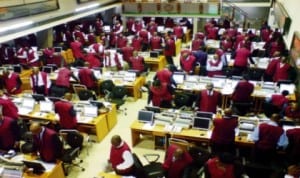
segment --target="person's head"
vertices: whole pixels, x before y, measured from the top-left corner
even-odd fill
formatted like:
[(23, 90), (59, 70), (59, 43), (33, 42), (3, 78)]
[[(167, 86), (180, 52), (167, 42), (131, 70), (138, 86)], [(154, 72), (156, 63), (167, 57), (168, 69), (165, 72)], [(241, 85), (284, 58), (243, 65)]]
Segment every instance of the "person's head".
[(280, 51), (276, 51), (273, 53), (273, 57), (279, 57), (281, 55)]
[(224, 112), (225, 116), (231, 116), (232, 114), (232, 109), (230, 108), (225, 108)]
[(31, 131), (33, 135), (37, 135), (41, 133), (40, 132), (42, 131), (42, 125), (41, 127), (40, 123), (36, 122), (32, 122), (29, 129), (30, 129), (30, 133)]
[(64, 94), (64, 99), (68, 100), (69, 101), (73, 100), (72, 99), (72, 94), (68, 92)]
[(177, 160), (181, 159), (184, 153), (184, 152), (181, 148), (177, 148), (173, 154), (174, 159)]
[(289, 91), (288, 90), (284, 90), (280, 93), (284, 96), (285, 96), (289, 95)]
[(121, 135), (115, 135), (111, 138), (111, 142), (112, 146), (116, 147), (120, 146), (121, 142), (122, 144), (122, 140), (120, 136)]
[(213, 86), (214, 88), (213, 83), (209, 83), (206, 85), (206, 89), (210, 91), (213, 90)]
[(220, 165), (221, 164), (226, 164), (224, 165), (233, 164), (234, 162), (234, 155), (230, 154), (232, 153), (225, 152), (220, 153), (218, 156)]
[(273, 115), (272, 113), (270, 120), (274, 121), (274, 122), (278, 123), (281, 118), (279, 114), (275, 113)]
[(175, 65), (171, 64), (170, 63), (167, 67), (169, 71), (173, 72), (172, 73), (176, 71), (177, 70)]
[(33, 67), (32, 70), (33, 74), (38, 74), (39, 72), (40, 71), (38, 67)]

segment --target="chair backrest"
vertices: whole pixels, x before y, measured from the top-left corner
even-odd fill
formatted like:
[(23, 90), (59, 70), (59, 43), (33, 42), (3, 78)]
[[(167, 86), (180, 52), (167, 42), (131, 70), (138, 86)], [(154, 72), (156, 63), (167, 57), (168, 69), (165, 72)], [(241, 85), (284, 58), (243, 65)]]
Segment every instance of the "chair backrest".
[(52, 85), (50, 89), (50, 96), (56, 97), (60, 97), (64, 96), (64, 95), (66, 91), (66, 89), (55, 85)]
[(85, 85), (79, 84), (73, 84), (72, 86), (75, 93), (78, 95), (79, 91), (86, 90), (87, 90), (87, 87)]
[(114, 99), (123, 99), (125, 95), (126, 96), (127, 94), (127, 89), (125, 87), (121, 86), (116, 86), (112, 89), (112, 93), (111, 98)]
[(80, 133), (79, 131), (71, 129), (70, 130), (66, 129), (62, 129), (64, 130), (60, 130), (60, 134), (63, 135), (64, 140), (66, 144), (70, 146), (72, 148), (78, 148), (76, 147), (82, 148), (83, 144), (83, 137)]
[(176, 145), (176, 146), (181, 148), (182, 149), (186, 151), (188, 150), (190, 145), (188, 141), (180, 139), (174, 138), (169, 138), (169, 145)]
[(185, 94), (181, 93), (176, 93), (178, 94), (175, 94), (174, 102), (176, 106), (176, 108), (181, 108), (183, 106), (188, 106), (189, 102), (189, 96)]
[(135, 168), (139, 169), (143, 169), (143, 165), (139, 158), (138, 157), (135, 153), (132, 153), (133, 158), (134, 162), (134, 164)]
[(106, 80), (102, 82), (101, 81), (100, 88), (100, 94), (102, 94), (102, 95), (106, 94), (105, 91), (107, 91), (111, 92), (113, 89), (115, 85), (114, 84), (112, 80)]
[(92, 98), (93, 99), (95, 99), (93, 94), (92, 91), (88, 90), (81, 90), (77, 93), (80, 100), (88, 100)]

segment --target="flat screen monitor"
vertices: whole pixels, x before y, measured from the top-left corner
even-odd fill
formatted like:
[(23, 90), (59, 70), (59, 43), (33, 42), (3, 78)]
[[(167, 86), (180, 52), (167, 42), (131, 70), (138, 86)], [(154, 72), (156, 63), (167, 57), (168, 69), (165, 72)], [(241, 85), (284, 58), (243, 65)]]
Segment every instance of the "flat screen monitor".
[(33, 169), (33, 173), (38, 174), (43, 174), (41, 173), (45, 172), (46, 169), (45, 168), (41, 163), (33, 161), (29, 161), (23, 160), (24, 165), (28, 168), (32, 168)]
[(110, 32), (111, 30), (110, 26), (109, 25), (105, 25), (104, 27), (103, 25), (103, 31), (106, 32)]
[(154, 51), (158, 52), (159, 55), (163, 55), (163, 49), (154, 49)]
[(42, 71), (48, 73), (48, 74), (52, 73), (53, 69), (52, 66), (43, 66), (42, 69)]
[(145, 123), (153, 123), (154, 116), (154, 112), (150, 111), (140, 110), (138, 113), (138, 121)]
[(54, 52), (59, 53), (63, 52), (62, 51), (62, 47), (54, 47)]
[(150, 57), (153, 58), (158, 58), (159, 54), (159, 52), (157, 51), (150, 51)]
[(94, 106), (95, 106), (99, 109), (103, 107), (104, 107), (104, 106), (103, 102), (97, 101), (90, 101), (90, 103)]
[(233, 75), (232, 78), (232, 80), (242, 80), (244, 78), (241, 76), (237, 76)]
[(21, 73), (22, 69), (23, 68), (19, 65), (14, 65), (13, 67), (13, 71), (17, 73)]
[(184, 82), (185, 74), (180, 72), (181, 73), (177, 72), (174, 72), (172, 78), (173, 76), (173, 78), (177, 85), (178, 84), (183, 84)]
[(155, 113), (160, 113), (161, 112), (160, 107), (152, 106), (145, 106), (145, 108), (147, 111), (151, 111)]
[(165, 28), (164, 26), (158, 26), (157, 28), (157, 32), (164, 32)]
[(196, 129), (205, 130), (209, 130), (210, 126), (210, 120), (209, 118), (195, 117), (193, 120), (193, 128)]
[(92, 117), (96, 117), (98, 114), (98, 108), (97, 106), (89, 105), (84, 105), (83, 111), (84, 115), (85, 116)]
[(293, 94), (295, 91), (295, 85), (293, 84), (286, 84), (282, 83), (283, 84), (280, 84), (279, 88), (281, 94), (282, 92), (282, 91), (286, 90), (287, 92), (288, 90), (289, 94)]
[(53, 102), (51, 101), (40, 101), (39, 105), (40, 103), (40, 112), (52, 112), (54, 109)]
[(44, 101), (45, 100), (45, 96), (41, 94), (32, 94), (32, 98), (36, 101), (39, 102), (40, 101)]
[(212, 119), (213, 115), (213, 113), (211, 112), (209, 112), (197, 111), (196, 114), (197, 117), (200, 117)]

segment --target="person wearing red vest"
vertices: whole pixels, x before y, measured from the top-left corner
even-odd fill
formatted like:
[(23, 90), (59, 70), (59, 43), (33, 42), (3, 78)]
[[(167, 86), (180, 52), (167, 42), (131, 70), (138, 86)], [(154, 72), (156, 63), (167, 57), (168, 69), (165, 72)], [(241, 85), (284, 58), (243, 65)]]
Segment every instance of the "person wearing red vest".
[(2, 113), (0, 113), (0, 149), (3, 150), (17, 149), (19, 144), (20, 137), (21, 137), (20, 133), (20, 129), (17, 123), (17, 121), (9, 117), (2, 115)]
[(273, 81), (273, 79), (272, 79), (276, 69), (277, 64), (280, 62), (280, 52), (278, 51), (276, 52), (275, 52), (272, 58), (271, 58), (269, 63), (265, 71), (264, 76), (264, 81)]
[(89, 31), (91, 32), (87, 35), (87, 45), (91, 45), (95, 43), (96, 41), (96, 37), (93, 31)]
[(176, 24), (173, 28), (173, 33), (176, 37), (176, 39), (182, 39), (182, 38), (184, 34), (183, 29), (180, 25)]
[(75, 26), (75, 30), (73, 32), (73, 38), (78, 40), (82, 45), (85, 45), (85, 36), (84, 38), (85, 35), (81, 30), (79, 26), (77, 26), (79, 25)]
[(207, 39), (210, 39), (217, 40), (218, 36), (218, 27), (216, 27), (212, 25), (209, 29), (208, 27), (208, 31), (206, 32), (208, 32), (207, 37)]
[(206, 66), (207, 76), (212, 77), (215, 75), (223, 75), (223, 70), (222, 72), (223, 67), (223, 63), (221, 59), (222, 58), (219, 58), (217, 54), (215, 54), (212, 59), (208, 59), (207, 62)]
[(172, 56), (176, 55), (175, 54), (176, 47), (175, 46), (175, 41), (170, 37), (171, 36), (167, 34), (166, 36), (165, 34), (165, 38), (164, 42), (165, 40), (164, 49), (164, 54), (166, 58), (168, 64), (174, 64)]
[(13, 103), (11, 99), (4, 95), (3, 90), (0, 90), (0, 106), (2, 106), (2, 112), (3, 116), (5, 116), (9, 117), (13, 119), (18, 119), (19, 115), (18, 114), (18, 110), (17, 106)]
[(84, 85), (89, 89), (95, 90), (97, 86), (96, 83), (97, 80), (92, 70), (88, 68), (89, 64), (90, 63), (86, 62), (84, 64), (85, 67), (80, 69), (78, 73), (78, 77), (79, 77), (80, 84)]
[(162, 165), (162, 167), (166, 172), (166, 178), (182, 178), (184, 174), (185, 169), (193, 162), (193, 159), (187, 151), (185, 151), (177, 146), (173, 144), (171, 144), (168, 148), (166, 158)]
[(298, 105), (298, 103), (292, 102), (294, 103), (290, 103), (290, 105), (289, 105), (285, 108), (285, 112), (284, 113), (287, 118), (298, 122), (299, 120), (300, 122), (300, 109)]
[(63, 66), (61, 65), (65, 63), (64, 60), (60, 54), (61, 53), (55, 52), (54, 48), (45, 48), (43, 51), (44, 56), (46, 61), (46, 64), (54, 64), (58, 67)]
[(158, 33), (156, 32), (154, 32), (152, 37), (150, 39), (150, 44), (151, 50), (162, 49), (162, 38), (156, 34)]
[(299, 163), (300, 159), (300, 151), (299, 153), (300, 147), (300, 128), (294, 128), (286, 131), (286, 134), (288, 138), (289, 142), (289, 144), (287, 148), (286, 152), (288, 156), (290, 164), (295, 164)]
[(223, 40), (222, 40), (220, 45), (222, 49), (226, 52), (232, 51), (233, 45), (232, 41), (230, 37), (227, 37)]
[(75, 81), (79, 81), (78, 80), (74, 75), (72, 71), (71, 71), (69, 66), (65, 66), (67, 67), (60, 68), (58, 73), (57, 78), (55, 82), (56, 85), (60, 87), (66, 87), (64, 88), (69, 89), (70, 87), (70, 80), (71, 76)]
[(73, 105), (70, 101), (72, 100), (72, 94), (70, 93), (65, 93), (64, 98), (64, 100), (62, 100), (55, 102), (55, 104), (54, 108), (59, 117), (59, 124), (61, 129), (76, 129), (77, 123), (76, 112), (74, 109)]
[(38, 67), (34, 67), (32, 70), (32, 73), (30, 77), (30, 83), (34, 94), (35, 93), (40, 94), (47, 95), (48, 93), (49, 87), (50, 89), (51, 82), (47, 74), (47, 73), (41, 71), (40, 72)]
[(196, 106), (199, 111), (211, 112), (216, 113), (217, 109), (217, 106), (221, 104), (221, 93), (217, 91), (213, 90), (213, 86), (214, 87), (212, 83), (208, 83), (206, 86), (206, 89), (201, 91), (198, 96), (196, 100)]
[(261, 40), (265, 42), (267, 42), (271, 39), (270, 38), (272, 32), (270, 28), (265, 28), (261, 30), (261, 35), (260, 33), (261, 37)]
[(6, 68), (3, 72), (3, 81), (6, 92), (11, 95), (15, 95), (21, 93), (22, 91), (22, 87), (21, 89), (22, 82), (20, 78), (19, 74), (7, 69)]
[(254, 156), (257, 161), (262, 162), (266, 162), (266, 163), (270, 162), (273, 157), (274, 159), (274, 157), (276, 153), (276, 148), (281, 147), (285, 148), (288, 144), (288, 139), (283, 129), (278, 124), (280, 117), (278, 114), (272, 114), (272, 115), (269, 122), (262, 123), (258, 125), (252, 133), (251, 135), (251, 139), (255, 142), (254, 152)]
[(144, 25), (141, 19), (137, 19), (137, 21), (136, 19), (133, 25), (132, 24), (131, 31), (135, 34), (136, 34), (144, 28)]
[(118, 54), (118, 52), (111, 50), (106, 50), (104, 56), (104, 60), (103, 62), (105, 67), (109, 69), (110, 70), (115, 71), (120, 70), (125, 66), (125, 62), (122, 60), (122, 56)]
[(158, 80), (157, 79), (161, 81), (161, 83), (167, 83), (165, 84), (170, 85), (176, 87), (177, 85), (174, 79), (173, 78), (173, 73), (176, 69), (177, 68), (173, 65), (168, 65), (168, 68), (165, 68), (156, 72), (156, 75), (154, 76), (154, 80)]
[(254, 63), (251, 57), (251, 53), (244, 45), (244, 47), (237, 49), (235, 53), (234, 68), (234, 75), (240, 75), (246, 70), (247, 70), (248, 63), (248, 59), (250, 59), (250, 61), (253, 65)]
[(135, 35), (133, 39), (132, 40), (132, 46), (135, 50), (140, 51), (141, 51), (142, 47), (142, 44), (143, 40), (139, 35)]
[(135, 49), (134, 47), (129, 44), (131, 43), (127, 43), (127, 45), (125, 47), (121, 48), (122, 53), (123, 57), (123, 60), (127, 62), (129, 62), (130, 57), (134, 56), (133, 55), (133, 51), (134, 53)]
[(125, 35), (124, 37), (122, 33), (118, 35), (116, 43), (116, 48), (122, 48), (126, 46), (128, 42), (128, 40)]
[(31, 67), (35, 66), (39, 66), (39, 59), (37, 53), (30, 47), (26, 45), (27, 46), (25, 46), (21, 48), (17, 51), (17, 58), (19, 59), (19, 63), (25, 66), (31, 66)]
[(193, 56), (190, 52), (186, 52), (182, 54), (180, 58), (180, 65), (182, 70), (188, 74), (192, 74), (194, 71), (195, 66), (196, 68), (196, 60), (195, 56)]
[(234, 153), (235, 147), (235, 129), (238, 125), (238, 117), (232, 115), (232, 111), (231, 108), (227, 108), (224, 110), (224, 114), (225, 115), (220, 118), (214, 118), (213, 123), (214, 127), (212, 132), (211, 139), (212, 152), (214, 153), (223, 152), (227, 152)]
[(154, 35), (154, 33), (157, 33), (157, 28), (158, 26), (154, 19), (150, 19), (152, 20), (147, 24), (147, 30), (151, 33), (149, 34)]
[(88, 48), (88, 51), (95, 54), (100, 61), (102, 61), (104, 56), (104, 50), (103, 41), (101, 40), (100, 42), (91, 44)]
[(140, 30), (137, 34), (138, 35), (142, 38), (142, 51), (146, 51), (149, 47), (149, 44), (151, 36), (150, 32), (149, 32), (145, 29)]
[(196, 51), (201, 50), (204, 46), (205, 45), (203, 39), (196, 37), (196, 38), (192, 40), (191, 49), (192, 51)]
[(97, 68), (102, 66), (103, 65), (100, 61), (96, 53), (90, 52), (85, 52), (85, 55), (83, 59), (84, 61), (89, 63), (89, 68)]
[(232, 94), (231, 98), (233, 102), (250, 102), (251, 100), (251, 94), (253, 93), (254, 89), (254, 85), (248, 81), (249, 79), (248, 75), (243, 75), (243, 76), (242, 80), (239, 81), (234, 90)]
[(280, 58), (280, 62), (277, 63), (273, 77), (273, 81), (276, 82), (280, 81), (281, 80), (288, 80), (289, 78), (289, 72), (291, 68), (290, 64), (288, 63), (287, 62), (286, 57), (283, 56)]
[(119, 175), (134, 175), (134, 163), (133, 156), (130, 149), (128, 145), (125, 141), (123, 141), (119, 135), (114, 135), (111, 139), (111, 146), (109, 159), (109, 163), (110, 163), (113, 170)]
[(115, 47), (117, 38), (117, 36), (123, 32), (123, 26), (119, 20), (116, 20), (116, 23), (114, 25), (112, 30), (113, 30), (110, 36), (110, 45), (111, 47)]
[(143, 57), (142, 56), (138, 56), (138, 52), (136, 51), (134, 51), (133, 54), (132, 58), (131, 56), (129, 60), (130, 64), (130, 68), (134, 70), (139, 70), (137, 71), (141, 72), (145, 71), (146, 67), (145, 69), (145, 62)]
[(53, 130), (40, 125), (40, 123), (36, 122), (32, 122), (29, 128), (33, 135), (33, 141), (34, 147), (39, 154), (40, 157), (42, 161), (55, 163), (57, 159), (61, 157), (62, 151), (62, 143), (57, 133)]
[(273, 94), (270, 99), (270, 102), (279, 109), (284, 111), (286, 107), (287, 106), (289, 101), (287, 97), (288, 94), (289, 96), (289, 92), (286, 90), (284, 90), (280, 93), (282, 94)]
[(151, 105), (165, 108), (169, 108), (172, 106), (171, 101), (172, 103), (173, 95), (172, 97), (173, 90), (171, 86), (166, 84), (167, 83), (161, 83), (161, 81), (157, 80), (155, 80), (150, 88), (148, 98), (148, 102), (146, 103), (150, 104), (151, 101), (152, 103), (153, 104)]
[(76, 60), (83, 59), (84, 56), (82, 51), (83, 45), (80, 41), (79, 37), (77, 37), (76, 40), (70, 43), (70, 47), (73, 53), (73, 55)]

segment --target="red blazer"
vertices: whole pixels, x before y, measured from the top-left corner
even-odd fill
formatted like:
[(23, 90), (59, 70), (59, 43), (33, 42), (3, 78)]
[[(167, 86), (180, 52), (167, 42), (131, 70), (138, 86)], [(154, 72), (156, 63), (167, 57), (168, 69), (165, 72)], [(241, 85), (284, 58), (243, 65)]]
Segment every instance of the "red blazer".
[[(22, 92), (21, 84), (23, 84), (19, 82), (21, 82), (21, 80), (18, 74), (14, 72), (11, 75), (10, 79), (8, 74), (3, 76), (4, 84), (5, 84), (4, 86), (8, 93), (11, 94), (18, 94)], [(10, 91), (14, 88), (16, 87), (16, 90), (13, 92)]]
[(175, 48), (176, 50), (175, 45), (175, 41), (171, 39), (167, 39), (169, 40), (166, 40), (165, 44), (166, 42), (166, 44), (164, 52), (165, 56), (171, 56), (175, 55)]
[(263, 123), (259, 125), (259, 139), (255, 144), (258, 149), (265, 150), (275, 150), (277, 146), (277, 143), (280, 137), (283, 133), (284, 131), (281, 127), (277, 126), (273, 126), (266, 123)]
[(193, 55), (189, 55), (185, 60), (183, 57), (180, 57), (180, 64), (182, 68), (182, 70), (188, 73), (194, 69), (195, 65), (196, 59)]
[(75, 41), (70, 43), (70, 47), (72, 50), (74, 58), (79, 59), (77, 58), (82, 58), (83, 60), (84, 56), (82, 52), (82, 48), (81, 50), (82, 46), (82, 43), (78, 41)]
[(2, 109), (3, 115), (14, 119), (18, 119), (19, 115), (18, 114), (18, 109), (16, 105), (9, 99), (5, 99), (1, 97), (0, 98), (0, 104), (2, 107)]
[(238, 125), (238, 122), (236, 117), (228, 117), (224, 116), (223, 118), (219, 119), (215, 119), (213, 120), (214, 128), (212, 133), (211, 140), (213, 143), (224, 144), (234, 144), (235, 138), (235, 129)]
[(285, 110), (285, 116), (286, 116), (292, 119), (300, 119), (300, 110), (299, 109), (295, 111), (293, 111), (291, 110), (291, 106), (287, 106)]
[(55, 83), (56, 85), (65, 87), (69, 88), (70, 87), (70, 83), (71, 71), (67, 68), (61, 68), (58, 73), (57, 79), (56, 79)]
[[(47, 95), (48, 94), (48, 90), (47, 85), (48, 87), (47, 82), (47, 76), (48, 78), (47, 73), (41, 71), (40, 73), (41, 73), (42, 78), (45, 88), (45, 94)], [(33, 86), (33, 89), (32, 87), (33, 92), (37, 92), (35, 90), (34, 84), (36, 83), (34, 76), (34, 74), (31, 74), (31, 78)]]
[(298, 160), (300, 159), (300, 151), (299, 153), (300, 147), (300, 128), (296, 128), (294, 129), (290, 129), (286, 131), (286, 134), (289, 140), (289, 144), (287, 149), (289, 154), (295, 159)]
[(162, 83), (170, 84), (171, 82), (172, 72), (166, 69), (165, 69), (158, 71), (156, 74), (157, 77), (161, 82)]
[(280, 94), (273, 94), (271, 97), (272, 104), (276, 106), (280, 109), (284, 106), (283, 105), (288, 103), (288, 99), (284, 96)]
[(82, 84), (88, 87), (88, 88), (92, 88), (96, 86), (95, 79), (93, 78), (93, 74), (91, 69), (87, 68), (84, 68), (80, 69), (78, 74), (81, 85)]
[(148, 31), (144, 29), (144, 30), (139, 31), (139, 35), (142, 39), (143, 44), (144, 43), (147, 43), (148, 44), (150, 39), (149, 32)]
[(174, 27), (173, 28), (173, 32), (177, 39), (178, 38), (182, 38), (183, 34), (183, 30), (181, 26), (176, 26)]
[(208, 160), (206, 164), (207, 166), (207, 168), (211, 178), (235, 178), (234, 171), (234, 166), (231, 164), (225, 165), (225, 170), (219, 168), (218, 163), (219, 161), (217, 157), (216, 157)]
[(276, 66), (276, 68), (273, 76), (273, 80), (274, 82), (278, 82), (280, 80), (287, 80), (289, 76), (288, 77), (290, 66), (288, 63), (285, 63), (281, 68), (280, 64), (282, 63), (278, 62)]
[(130, 58), (130, 62), (132, 66), (131, 68), (135, 70), (143, 71), (144, 69), (144, 58), (140, 56), (136, 56), (138, 57), (132, 57)]
[(277, 64), (281, 61), (280, 60), (275, 58), (271, 60), (268, 65), (265, 71), (266, 74), (272, 76), (273, 76), (273, 75), (275, 72)]
[(167, 172), (167, 174), (166, 178), (180, 178), (183, 176), (184, 170), (188, 165), (192, 163), (193, 160), (189, 153), (186, 151), (184, 151), (183, 156), (181, 159), (173, 161), (173, 155), (176, 150), (179, 147), (175, 145), (170, 145), (167, 151), (166, 159), (165, 160), (162, 166)]
[(249, 102), (251, 99), (251, 95), (254, 90), (254, 85), (251, 83), (247, 81), (240, 81), (237, 85), (232, 95), (232, 101), (237, 102)]
[(54, 55), (55, 51), (54, 53), (54, 48), (46, 48), (43, 52), (46, 59), (46, 64), (55, 64), (57, 66), (61, 66), (61, 60), (63, 60), (63, 58), (59, 55)]
[(236, 50), (236, 55), (234, 63), (234, 66), (243, 67), (247, 67), (248, 61), (248, 57), (250, 56), (251, 52), (247, 49), (243, 47)]
[(199, 107), (199, 111), (211, 112), (216, 113), (216, 110), (221, 98), (221, 93), (217, 91), (213, 91), (213, 94), (211, 96), (207, 94), (208, 90), (202, 90), (200, 93), (200, 101), (198, 107)]
[(150, 89), (150, 90), (152, 93), (152, 102), (153, 106), (158, 106), (158, 107), (160, 106), (162, 101), (170, 101), (172, 100), (172, 96), (170, 92), (169, 93), (168, 88), (166, 84), (162, 84), (162, 86), (160, 87), (155, 87), (151, 86)]
[(154, 36), (150, 38), (150, 42), (151, 50), (160, 49), (162, 49), (161, 42), (162, 44), (162, 41), (161, 37), (157, 36)]
[(14, 132), (17, 131), (13, 128), (15, 127), (13, 124), (17, 125), (15, 121), (11, 118), (9, 117), (3, 116), (3, 120), (0, 122), (2, 122), (0, 125), (0, 149), (3, 150), (9, 150), (14, 148), (14, 145), (17, 140), (17, 139), (16, 135), (18, 134)]
[(199, 39), (196, 39), (192, 40), (192, 48), (191, 46), (192, 51), (196, 51), (201, 49), (200, 48), (204, 46), (204, 41), (203, 40), (198, 38)]
[(96, 54), (90, 53), (89, 53), (85, 56), (84, 60), (89, 63), (89, 68), (98, 67), (102, 66), (101, 65), (101, 63), (100, 60), (94, 55)]
[(58, 113), (59, 117), (59, 122), (62, 129), (75, 129), (77, 125), (76, 113), (73, 108), (73, 104), (67, 101), (58, 101), (56, 102), (55, 103), (55, 112)]
[(126, 46), (127, 45), (127, 41), (128, 41), (126, 37), (118, 37), (117, 40), (116, 44), (117, 42), (117, 48), (122, 48)]
[(133, 38), (132, 41), (132, 46), (135, 50), (140, 51), (142, 46), (142, 40), (143, 42), (142, 38), (138, 37), (139, 38)]
[(136, 50), (132, 47), (130, 46), (126, 46), (121, 49), (122, 51), (123, 56), (123, 60), (128, 62), (131, 56), (132, 58), (133, 54), (133, 51)]

